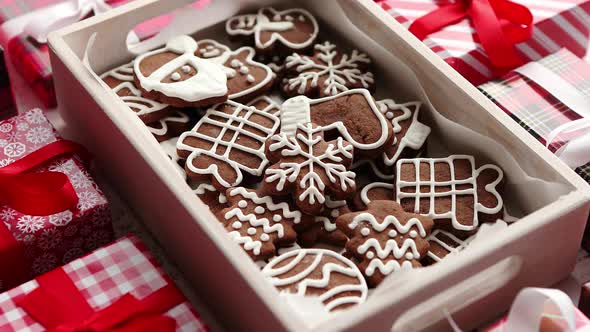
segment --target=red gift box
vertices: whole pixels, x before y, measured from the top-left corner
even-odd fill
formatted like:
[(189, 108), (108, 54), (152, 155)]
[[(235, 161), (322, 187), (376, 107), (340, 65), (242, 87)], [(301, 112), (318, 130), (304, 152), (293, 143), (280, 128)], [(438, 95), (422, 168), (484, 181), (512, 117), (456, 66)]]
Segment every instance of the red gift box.
[[(24, 215), (7, 205), (0, 205), (0, 261), (7, 259), (18, 265), (0, 269), (0, 281), (4, 281), (3, 286), (12, 287), (81, 256), (109, 242), (114, 238), (109, 205), (106, 199), (79, 159), (75, 157), (53, 159), (32, 171), (35, 173), (48, 171), (64, 173), (68, 178), (78, 198), (77, 208), (46, 216)], [(0, 167), (5, 167), (47, 145), (61, 140), (40, 109), (36, 109), (0, 122)], [(23, 271), (25, 280), (15, 279), (17, 268)]]
[(7, 118), (11, 116), (16, 115), (16, 106), (13, 93), (11, 88), (9, 74), (6, 66), (4, 50), (0, 46), (0, 120)]
[[(39, 0), (35, 1), (25, 0), (0, 0), (0, 24), (4, 23), (0, 28), (0, 38), (4, 43), (10, 59), (17, 70), (31, 87), (35, 93), (43, 102), (45, 107), (51, 108), (57, 105), (55, 94), (47, 44), (39, 43), (25, 34), (19, 34), (15, 36), (13, 32), (4, 31), (12, 19), (65, 2), (77, 2), (70, 0)], [(142, 23), (133, 30), (135, 34), (141, 41), (156, 34), (171, 21), (173, 15), (163, 15)], [(114, 7), (124, 4), (131, 0), (105, 0), (105, 2)], [(198, 7), (206, 4), (208, 0), (200, 0), (193, 6)]]
[(47, 329), (58, 331), (156, 331), (160, 332), (187, 331), (208, 331), (208, 327), (173, 283), (165, 274), (140, 240), (133, 236), (128, 236), (70, 263), (0, 295), (0, 330), (8, 332), (13, 331), (43, 331)]
[[(587, 52), (589, 44), (590, 22), (590, 0), (565, 0), (535, 1), (513, 0), (513, 2), (527, 6), (530, 10), (533, 16), (534, 27), (532, 37), (524, 42), (518, 43), (515, 48), (516, 54), (521, 60), (522, 64), (540, 59), (565, 47), (579, 57), (583, 57)], [(482, 47), (479, 36), (475, 31), (473, 23), (468, 17), (456, 23), (449, 25), (440, 30), (429, 35), (424, 41), (428, 46), (474, 85), (480, 85), (496, 77), (498, 72), (491, 63), (488, 56)], [(409, 27), (417, 19), (444, 6), (463, 1), (443, 0), (385, 0), (380, 2), (381, 6), (403, 25)], [(500, 24), (506, 22), (500, 19)]]

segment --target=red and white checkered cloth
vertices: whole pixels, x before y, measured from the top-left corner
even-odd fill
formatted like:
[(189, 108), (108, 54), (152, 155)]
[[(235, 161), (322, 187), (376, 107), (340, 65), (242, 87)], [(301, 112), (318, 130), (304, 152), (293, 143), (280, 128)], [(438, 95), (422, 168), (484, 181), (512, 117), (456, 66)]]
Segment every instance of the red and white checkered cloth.
[[(500, 79), (481, 85), (479, 89), (517, 122), (542, 143), (546, 145), (546, 140), (552, 131), (562, 125), (583, 118), (573, 111), (536, 83), (525, 77), (515, 72), (511, 72)], [(538, 62), (555, 73), (574, 86), (582, 93), (590, 98), (590, 65), (565, 49), (544, 58)], [(548, 147), (553, 153), (579, 133), (574, 132), (558, 135)], [(577, 173), (590, 183), (590, 163), (576, 169)]]
[[(84, 257), (73, 261), (61, 268), (72, 281), (91, 307), (96, 311), (105, 308), (127, 293), (141, 299), (172, 282), (164, 273), (141, 241), (136, 236), (127, 236)], [(15, 303), (15, 299), (29, 293), (38, 287), (38, 283), (33, 280), (0, 295), (0, 331), (7, 332), (30, 332), (46, 330)], [(177, 321), (176, 332), (186, 332), (209, 331), (208, 327), (192, 307), (187, 300), (164, 313)]]
[[(534, 16), (535, 29), (531, 39), (516, 46), (517, 50), (524, 62), (536, 61), (563, 48), (568, 48), (571, 52), (580, 57), (584, 57), (590, 45), (590, 0), (512, 0), (528, 7)], [(458, 71), (474, 85), (480, 85), (494, 78), (493, 68), (478, 39), (469, 19), (465, 19), (456, 24), (446, 27), (439, 31), (432, 34), (424, 41), (430, 48)], [(414, 20), (444, 5), (455, 2), (453, 0), (385, 0), (377, 2), (397, 20), (408, 28)]]

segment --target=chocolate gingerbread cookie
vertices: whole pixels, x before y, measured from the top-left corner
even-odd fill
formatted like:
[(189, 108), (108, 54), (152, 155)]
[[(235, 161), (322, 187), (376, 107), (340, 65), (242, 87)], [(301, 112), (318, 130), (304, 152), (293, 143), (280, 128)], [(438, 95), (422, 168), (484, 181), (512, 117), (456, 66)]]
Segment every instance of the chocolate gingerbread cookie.
[(371, 201), (380, 200), (395, 200), (395, 188), (393, 184), (385, 182), (371, 182), (363, 187), (361, 190), (358, 190), (353, 199), (353, 205), (356, 210), (364, 210)]
[(182, 111), (177, 110), (171, 115), (163, 118), (151, 123), (146, 124), (149, 130), (156, 139), (160, 142), (165, 141), (174, 137), (178, 137), (181, 133), (189, 129), (190, 123), (190, 118), (187, 114)]
[(325, 207), (321, 214), (314, 217), (314, 222), (312, 226), (299, 233), (298, 241), (305, 247), (311, 247), (320, 242), (339, 247), (343, 247), (348, 240), (346, 235), (336, 227), (336, 218), (343, 214), (351, 212), (349, 208), (346, 200), (333, 200), (329, 197), (326, 196)]
[(217, 190), (213, 185), (205, 183), (201, 183), (193, 191), (201, 201), (207, 205), (210, 210), (220, 222), (224, 221), (222, 210), (229, 207), (225, 193)]

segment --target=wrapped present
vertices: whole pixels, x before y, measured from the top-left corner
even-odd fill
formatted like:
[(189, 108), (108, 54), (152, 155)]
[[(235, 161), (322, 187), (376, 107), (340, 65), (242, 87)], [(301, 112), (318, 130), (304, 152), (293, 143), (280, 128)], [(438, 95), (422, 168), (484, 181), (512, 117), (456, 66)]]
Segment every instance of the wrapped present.
[[(81, 256), (111, 241), (114, 237), (109, 206), (106, 199), (87, 171), (83, 163), (84, 158), (76, 157), (73, 153), (83, 152), (72, 143), (61, 139), (46, 118), (41, 110), (36, 109), (0, 122), (0, 265), (12, 267), (0, 269), (0, 288), (14, 286)], [(15, 176), (11, 172), (24, 174)], [(49, 187), (56, 188), (53, 192)]]
[[(49, 32), (79, 21), (95, 13), (101, 13), (130, 1), (131, 0), (47, 0), (39, 1), (17, 0), (0, 0), (0, 40), (5, 47), (14, 66), (37, 95), (43, 102), (45, 107), (56, 107), (56, 100), (46, 38)], [(172, 15), (164, 15), (144, 22), (137, 26), (129, 37), (129, 42), (136, 42), (153, 36), (171, 21)], [(208, 0), (199, 0), (194, 6), (203, 6)]]
[(554, 289), (532, 288), (525, 288), (517, 295), (507, 316), (485, 328), (481, 329), (482, 332), (500, 332), (523, 331), (556, 332), (571, 332), (576, 331), (581, 332), (590, 330), (590, 320), (579, 309), (575, 307), (568, 295), (559, 290)]
[(139, 239), (132, 235), (121, 239), (90, 254), (0, 295), (0, 331), (15, 331), (159, 331), (163, 332), (186, 331), (196, 332), (210, 330), (168, 276), (167, 277)]
[(10, 80), (6, 65), (6, 61), (4, 51), (0, 46), (0, 120), (7, 118), (11, 116), (15, 115), (17, 110), (12, 89), (10, 84)]
[(379, 2), (381, 6), (427, 44), (430, 48), (475, 85), (480, 85), (520, 65), (540, 59), (562, 48), (566, 48), (581, 58), (587, 53), (590, 27), (588, 16), (590, 12), (590, 0), (554, 0), (550, 1), (500, 0), (478, 1), (428, 0), (384, 0)]

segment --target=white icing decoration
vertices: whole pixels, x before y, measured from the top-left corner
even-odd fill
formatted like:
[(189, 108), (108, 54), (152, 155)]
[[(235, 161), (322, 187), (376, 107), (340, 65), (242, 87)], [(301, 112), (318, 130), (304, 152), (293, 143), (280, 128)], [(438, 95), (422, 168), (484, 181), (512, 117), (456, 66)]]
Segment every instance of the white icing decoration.
[(175, 81), (179, 81), (181, 79), (181, 75), (177, 72), (175, 72), (170, 76), (171, 80)]
[[(260, 176), (268, 163), (264, 153), (264, 143), (276, 130), (280, 123), (279, 119), (272, 110), (276, 110), (276, 104), (272, 104), (263, 110), (259, 110), (252, 106), (247, 106), (231, 101), (226, 101), (227, 106), (233, 107), (234, 111), (230, 114), (219, 111), (215, 107), (208, 110), (192, 130), (182, 134), (178, 140), (177, 149), (183, 151), (190, 151), (191, 153), (187, 159), (187, 168), (192, 172), (199, 174), (212, 174), (221, 185), (228, 188), (240, 184), (243, 178), (242, 171), (255, 176)], [(205, 169), (196, 168), (193, 164), (193, 160), (201, 155), (205, 155), (226, 163), (233, 168), (237, 175), (235, 183), (230, 183), (223, 178), (219, 172), (217, 165), (211, 164)], [(233, 148), (252, 155), (260, 160), (258, 167), (253, 168), (228, 158)], [(192, 137), (213, 143), (211, 147), (207, 150), (193, 147), (183, 143), (188, 137)], [(203, 125), (215, 126), (221, 129), (217, 137), (212, 137), (198, 131)], [(259, 142), (260, 146), (256, 148), (245, 147), (237, 143), (240, 135)], [(248, 119), (255, 114), (265, 118), (271, 123), (273, 127), (268, 127)], [(230, 141), (225, 141), (221, 138), (229, 131), (235, 131)], [(261, 134), (249, 132), (244, 129), (245, 125), (252, 128), (256, 128)], [(224, 155), (218, 155), (216, 151), (218, 146), (226, 147)]]
[(366, 237), (367, 236), (371, 233), (370, 232), (369, 228), (365, 228), (367, 227), (363, 228), (362, 228), (360, 232), (361, 234), (362, 235)]
[(361, 200), (364, 205), (368, 205), (370, 202), (370, 200), (368, 196), (368, 192), (373, 189), (378, 188), (384, 188), (393, 192), (394, 188), (394, 185), (389, 183), (379, 182), (373, 182), (369, 184), (362, 188), (360, 195)]
[(286, 100), (281, 107), (281, 133), (290, 134), (299, 122), (305, 123), (312, 121), (310, 113), (311, 111), (311, 106), (332, 100), (338, 98), (354, 94), (362, 94), (379, 122), (381, 135), (375, 142), (367, 143), (358, 142), (349, 134), (348, 130), (342, 121), (337, 121), (327, 125), (320, 126), (324, 131), (328, 131), (336, 129), (344, 139), (353, 145), (355, 149), (364, 150), (374, 150), (379, 148), (385, 144), (389, 137), (389, 131), (387, 121), (377, 106), (368, 90), (364, 89), (352, 89), (336, 95), (317, 99), (311, 99), (305, 96), (299, 96)]
[[(330, 250), (320, 249), (298, 249), (286, 253), (273, 259), (265, 266), (261, 272), (270, 283), (276, 287), (287, 286), (296, 284), (295, 291), (298, 295), (304, 296), (308, 288), (319, 289), (323, 289), (326, 291), (319, 296), (319, 301), (325, 304), (327, 310), (331, 310), (343, 304), (358, 304), (362, 303), (366, 300), (368, 293), (368, 288), (363, 276), (354, 263), (341, 255)], [(338, 273), (357, 279), (358, 283), (342, 284), (329, 289), (330, 283), (332, 279), (332, 275)], [(281, 276), (287, 273), (300, 265), (307, 256), (313, 258), (309, 264), (298, 273), (290, 277), (282, 278)], [(320, 279), (313, 279), (309, 275), (318, 268), (322, 269)], [(331, 257), (337, 260), (339, 263), (329, 262), (321, 263), (324, 256)], [(359, 295), (340, 296), (338, 295), (345, 292), (353, 292)], [(280, 267), (275, 266), (288, 259), (292, 259), (288, 263)]]
[(373, 160), (366, 159), (362, 159), (353, 163), (352, 167), (350, 167), (354, 170), (356, 170), (360, 167), (364, 165), (369, 165), (369, 166), (374, 174), (375, 175), (380, 179), (384, 181), (389, 181), (394, 180), (395, 177), (393, 173), (391, 174), (387, 174), (383, 173), (375, 163)]
[(242, 223), (238, 221), (236, 221), (232, 224), (232, 228), (236, 229), (240, 229), (242, 227)]
[(247, 202), (244, 200), (242, 200), (238, 202), (238, 207), (242, 208), (246, 208), (247, 206)]
[[(188, 36), (179, 36), (170, 40), (164, 48), (156, 50), (140, 55), (134, 63), (134, 72), (139, 81), (141, 87), (147, 91), (157, 91), (167, 96), (181, 99), (190, 102), (194, 102), (206, 99), (223, 96), (227, 93), (227, 78), (225, 71), (221, 65), (208, 59), (203, 59), (198, 57), (194, 54), (198, 48), (197, 42)], [(165, 52), (173, 52), (179, 54), (179, 56), (165, 64), (146, 77), (141, 73), (140, 66), (141, 62), (147, 58)], [(195, 75), (183, 81), (171, 83), (162, 83), (163, 79), (185, 64), (189, 64), (198, 71)]]
[[(404, 149), (409, 148), (415, 150), (421, 149), (430, 133), (431, 128), (418, 121), (419, 112), (422, 104), (419, 102), (410, 102), (401, 104), (397, 104), (391, 99), (386, 99), (377, 102), (379, 109), (387, 118), (391, 120), (393, 126), (394, 134), (398, 134), (402, 129), (399, 122), (405, 121), (411, 118), (411, 123), (405, 134), (398, 143), (397, 139), (391, 145), (399, 145), (394, 155), (389, 156), (387, 151), (383, 153), (383, 160), (386, 166), (393, 166), (399, 158)], [(394, 118), (394, 111), (402, 111), (401, 115)]]
[[(344, 200), (333, 200), (329, 197), (326, 197), (326, 200), (324, 204), (326, 210), (333, 210), (329, 213), (331, 218), (337, 218), (340, 214), (339, 209), (347, 205), (347, 202)], [(327, 232), (334, 232), (337, 228), (335, 222), (328, 217), (324, 216), (316, 216), (314, 219), (315, 222), (323, 222), (323, 229)]]
[(285, 18), (285, 20), (290, 22), (294, 20), (294, 18), (292, 16), (288, 15), (286, 15)]
[(260, 239), (262, 241), (268, 241), (270, 238), (268, 234), (261, 234)]
[(187, 74), (190, 73), (191, 69), (191, 67), (187, 65), (184, 66), (180, 69), (184, 72), (183, 73)]
[[(226, 30), (229, 35), (250, 35), (254, 34), (256, 48), (261, 49), (265, 49), (269, 47), (277, 41), (290, 48), (296, 50), (304, 49), (311, 45), (317, 37), (318, 31), (318, 25), (316, 19), (307, 11), (303, 9), (290, 9), (283, 11), (278, 11), (270, 7), (259, 9), (258, 14), (251, 14), (236, 16), (226, 21)], [(308, 39), (302, 42), (293, 42), (287, 39), (281, 32), (296, 28), (295, 23), (288, 21), (270, 21), (269, 17), (264, 15), (264, 11), (271, 12), (273, 19), (276, 15), (280, 19), (282, 15), (287, 15), (298, 16), (300, 21), (306, 21), (305, 18), (312, 24), (312, 31)], [(261, 38), (261, 32), (273, 32), (267, 42), (262, 43)], [(235, 27), (231, 26), (236, 23)]]
[(154, 127), (150, 124), (146, 125), (150, 132), (155, 135), (159, 136), (163, 136), (167, 134), (169, 129), (168, 123), (180, 123), (187, 124), (190, 120), (189, 116), (184, 113), (180, 111), (176, 111), (173, 115), (163, 118), (157, 121), (159, 127)]
[[(479, 225), (479, 221), (478, 216), (479, 212), (487, 214), (494, 214), (500, 212), (503, 207), (503, 201), (495, 186), (503, 180), (503, 172), (499, 167), (489, 164), (483, 166), (476, 170), (474, 157), (466, 155), (453, 155), (446, 158), (429, 158), (401, 159), (397, 162), (396, 191), (396, 199), (399, 204), (403, 198), (410, 198), (415, 199), (414, 212), (419, 214), (420, 208), (420, 198), (428, 198), (430, 203), (428, 212), (421, 214), (434, 219), (451, 219), (453, 228), (457, 230), (470, 231), (477, 229)], [(489, 208), (478, 202), (477, 181), (477, 176), (487, 169), (495, 170), (499, 175), (497, 179), (485, 186), (485, 190), (493, 195), (496, 199), (498, 203), (495, 207)], [(472, 225), (464, 225), (459, 223), (456, 214), (456, 198), (461, 195), (468, 195), (473, 196), (473, 218)], [(454, 160), (467, 160), (471, 166), (471, 176), (466, 179), (459, 180), (455, 179)], [(435, 163), (446, 164), (449, 168), (451, 177), (451, 181), (434, 181), (435, 175)], [(435, 197), (449, 197), (451, 200), (451, 210), (443, 213), (436, 213), (435, 208)], [(401, 179), (401, 167), (405, 164), (412, 164), (416, 170), (415, 181), (405, 181)], [(429, 165), (430, 171), (429, 178), (433, 180), (424, 181), (420, 180), (420, 163), (425, 163)], [(418, 193), (413, 193), (401, 192), (404, 187), (412, 187), (416, 189)], [(435, 192), (435, 187), (450, 187), (451, 191)], [(455, 189), (459, 185), (464, 185), (464, 183), (471, 186), (467, 189)], [(420, 192), (421, 187), (428, 187), (431, 189), (427, 192)]]
[(291, 91), (297, 91), (300, 95), (306, 92), (308, 85), (314, 88), (318, 86), (321, 76), (326, 78), (320, 82), (325, 85), (322, 95), (335, 95), (341, 92), (349, 90), (347, 84), (355, 84), (360, 82), (365, 89), (369, 88), (374, 82), (374, 78), (372, 73), (367, 71), (363, 72), (358, 68), (358, 63), (371, 63), (369, 57), (364, 53), (354, 50), (349, 54), (342, 54), (341, 58), (336, 62), (338, 52), (335, 45), (329, 42), (314, 45), (315, 50), (320, 52), (315, 57), (322, 62), (318, 63), (311, 57), (295, 53), (287, 57), (285, 61), (286, 68), (294, 68), (300, 74), (287, 80), (286, 88)]
[(239, 68), (239, 72), (242, 74), (244, 74), (244, 75), (249, 73), (249, 68), (246, 66), (242, 66)]
[(255, 255), (259, 255), (262, 245), (261, 241), (255, 240), (253, 240), (253, 238), (249, 236), (242, 236), (239, 231), (232, 231), (228, 233), (228, 234), (232, 240), (238, 244), (243, 246), (243, 248), (247, 251), (252, 250), (252, 251)]
[(230, 66), (233, 68), (237, 68), (241, 66), (243, 64), (237, 59), (232, 59), (230, 63)]
[(410, 237), (413, 238), (417, 237), (417, 235), (416, 231), (412, 230), (409, 234)]
[(366, 252), (366, 257), (369, 259), (373, 259), (374, 257), (374, 253), (369, 251), (370, 252)]
[(273, 221), (278, 222), (280, 222), (282, 220), (282, 216), (277, 214), (276, 213), (273, 217)]
[[(458, 252), (464, 249), (469, 244), (473, 237), (471, 237), (465, 240), (462, 240), (452, 234), (452, 233), (437, 229), (426, 239), (430, 242), (434, 242), (436, 243), (450, 253)], [(440, 262), (445, 256), (442, 258), (436, 255), (430, 250), (426, 255), (436, 262)], [(445, 236), (450, 239), (458, 245), (454, 248), (439, 238), (441, 235)]]
[(300, 163), (284, 162), (280, 163), (280, 168), (268, 168), (265, 172), (264, 182), (271, 183), (277, 181), (275, 186), (278, 191), (282, 191), (287, 182), (295, 182), (303, 169), (308, 168), (309, 172), (301, 179), (298, 185), (301, 189), (305, 189), (296, 199), (313, 204), (326, 202), (323, 192), (326, 186), (324, 182), (314, 170), (315, 166), (322, 169), (331, 183), (339, 184), (342, 192), (355, 185), (355, 173), (350, 171), (342, 164), (343, 158), (352, 159), (352, 146), (346, 143), (339, 137), (336, 141), (336, 145), (331, 144), (320, 156), (314, 155), (314, 146), (322, 140), (321, 127), (313, 128), (311, 123), (297, 125), (299, 130), (295, 137), (289, 137), (283, 133), (270, 137), (268, 150), (273, 151), (281, 150), (281, 156), (301, 156), (305, 160)]
[(162, 142), (160, 142), (160, 146), (169, 158), (177, 174), (185, 181), (187, 176), (183, 167), (178, 164), (179, 158), (177, 154), (176, 145), (178, 138), (172, 138)]
[(299, 21), (303, 21), (301, 22), (305, 21), (305, 16), (301, 15), (298, 17)]
[(263, 207), (259, 206), (257, 206), (254, 211), (256, 212), (254, 213), (261, 214), (265, 212), (265, 209)]
[(201, 183), (194, 191), (194, 193), (198, 195), (202, 195), (206, 193), (204, 192), (207, 191), (214, 192), (218, 194), (218, 201), (221, 205), (227, 203), (227, 199), (225, 195), (224, 194), (219, 192), (213, 185), (205, 183)]
[(247, 234), (250, 235), (255, 235), (256, 233), (256, 229), (251, 227), (247, 229)]
[(247, 82), (252, 83), (256, 82), (255, 81), (255, 77), (250, 74), (247, 77)]
[[(394, 230), (390, 230), (388, 234), (390, 238), (391, 236), (392, 238), (397, 236), (399, 234)], [(413, 232), (415, 233), (413, 234), (416, 234), (415, 231), (410, 231)], [(413, 237), (415, 237), (414, 235)]]
[(169, 105), (145, 98), (141, 96), (141, 91), (134, 85), (133, 62), (123, 65), (105, 73), (100, 77), (104, 80), (105, 78), (110, 76), (122, 82), (111, 90), (116, 94), (125, 88), (130, 91), (132, 95), (126, 96), (118, 96), (128, 107), (137, 110), (136, 115), (141, 116), (157, 112), (169, 107)]
[[(374, 259), (367, 256), (371, 261), (365, 271), (365, 275), (369, 276), (373, 275), (375, 268), (379, 268), (382, 274), (387, 275), (395, 271), (400, 268), (399, 263), (397, 265), (388, 263), (384, 264), (385, 259), (392, 258), (399, 260), (404, 258), (409, 259), (420, 259), (420, 255), (417, 249), (415, 239), (405, 239), (400, 247), (395, 239), (391, 239), (387, 240), (383, 248), (376, 238), (369, 238), (357, 248), (357, 252), (362, 255), (366, 255), (372, 248), (376, 255)], [(361, 224), (369, 224), (376, 232), (382, 232), (390, 226), (394, 227), (397, 233), (402, 234), (406, 234), (412, 231), (417, 231), (423, 239), (427, 236), (426, 231), (418, 218), (411, 218), (403, 225), (394, 215), (388, 215), (380, 223), (371, 213), (360, 213), (349, 223), (348, 227), (353, 230)], [(410, 252), (411, 256), (406, 254)], [(402, 263), (401, 267), (405, 266)]]

